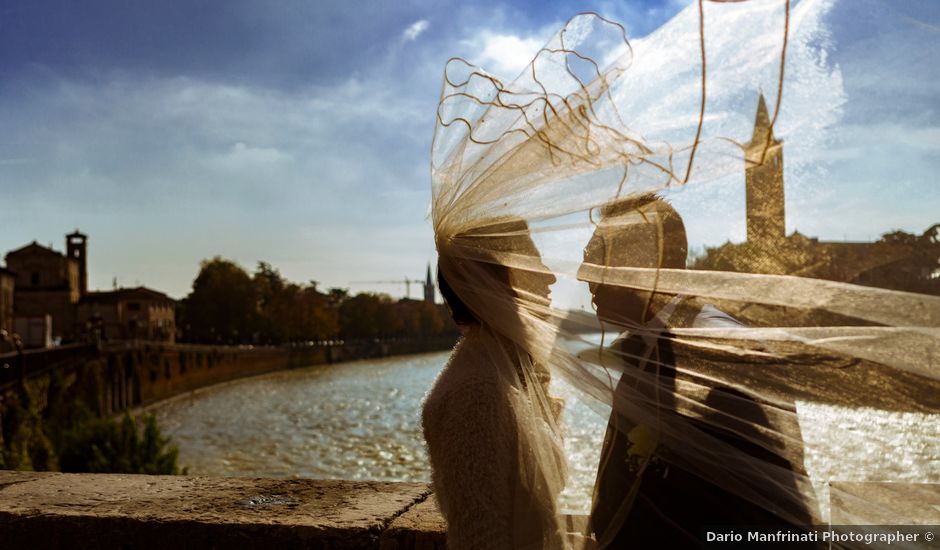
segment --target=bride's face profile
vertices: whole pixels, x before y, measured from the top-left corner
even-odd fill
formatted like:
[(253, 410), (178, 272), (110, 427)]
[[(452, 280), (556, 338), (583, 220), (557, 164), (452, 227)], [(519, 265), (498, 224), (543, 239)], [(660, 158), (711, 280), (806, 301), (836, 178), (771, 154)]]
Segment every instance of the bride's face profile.
[(556, 282), (556, 277), (541, 260), (538, 249), (527, 234), (518, 238), (519, 242), (518, 253), (527, 255), (537, 262), (538, 266), (533, 266), (533, 269), (513, 268), (508, 269), (508, 280), (511, 290), (521, 299), (536, 306), (547, 308), (551, 302), (551, 285)]
[(493, 291), (505, 291), (510, 295), (537, 306), (546, 307), (550, 304), (550, 287), (556, 280), (553, 274), (542, 262), (540, 253), (532, 239), (527, 222), (521, 219), (510, 219), (487, 227), (485, 231), (478, 234), (481, 239), (481, 248), (492, 256), (491, 270), (498, 287)]
[[(487, 296), (492, 305), (500, 303), (530, 306), (540, 318), (550, 305), (550, 287), (557, 279), (541, 260), (540, 254), (529, 233), (528, 225), (524, 220), (516, 219), (490, 225), (477, 232), (463, 235), (459, 239), (469, 248), (480, 254), (479, 260), (463, 260), (464, 269), (476, 273), (472, 281), (466, 279), (461, 286), (477, 287), (470, 293), (480, 296)], [(451, 287), (451, 282), (439, 275), (442, 292), (458, 323), (474, 324), (480, 321), (478, 314), (470, 313), (470, 308)], [(519, 309), (516, 305), (520, 317), (526, 308)], [(475, 306), (486, 308), (482, 303)], [(469, 268), (474, 263), (477, 267)]]

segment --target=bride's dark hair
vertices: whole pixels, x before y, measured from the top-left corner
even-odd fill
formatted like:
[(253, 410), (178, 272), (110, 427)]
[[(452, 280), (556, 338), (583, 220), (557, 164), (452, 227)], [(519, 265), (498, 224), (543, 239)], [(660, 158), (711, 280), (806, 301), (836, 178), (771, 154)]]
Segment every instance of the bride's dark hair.
[(467, 326), (480, 324), (479, 320), (460, 297), (456, 293), (451, 287), (439, 266), (438, 265), (437, 279), (438, 283), (438, 287), (445, 302), (449, 309), (454, 322), (458, 325)]

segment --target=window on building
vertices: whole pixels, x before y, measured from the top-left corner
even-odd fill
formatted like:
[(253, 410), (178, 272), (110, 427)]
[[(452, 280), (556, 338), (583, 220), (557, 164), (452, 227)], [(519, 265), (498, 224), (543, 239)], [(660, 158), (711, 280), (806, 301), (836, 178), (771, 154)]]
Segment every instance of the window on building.
[(129, 302), (127, 305), (127, 309), (130, 311), (139, 311), (141, 308), (141, 304), (138, 302)]
[(38, 286), (40, 283), (40, 273), (38, 272), (32, 272), (31, 275), (31, 284), (34, 286)]

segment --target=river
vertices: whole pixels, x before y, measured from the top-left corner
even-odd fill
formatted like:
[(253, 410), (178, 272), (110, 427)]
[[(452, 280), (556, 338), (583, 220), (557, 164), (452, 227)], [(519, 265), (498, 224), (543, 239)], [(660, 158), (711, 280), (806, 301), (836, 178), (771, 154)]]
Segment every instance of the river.
[[(445, 352), (360, 361), (290, 370), (214, 386), (151, 406), (161, 428), (179, 448), (179, 461), (192, 475), (401, 481), (429, 481), (430, 474), (420, 426), (421, 402), (450, 353)], [(829, 518), (827, 480), (860, 481), (899, 481), (913, 483), (940, 482), (940, 415), (865, 409), (850, 409), (814, 403), (796, 402), (804, 447), (805, 465), (820, 500), (822, 518)], [(553, 391), (565, 399), (566, 441), (570, 481), (561, 501), (562, 511), (586, 515), (606, 421), (557, 386)]]
[[(193, 475), (400, 481), (430, 481), (430, 473), (420, 425), (421, 401), (446, 361), (449, 352), (368, 360), (290, 370), (215, 386), (158, 404), (149, 410), (155, 414), (161, 428), (179, 449), (179, 463)], [(572, 479), (561, 506), (570, 513), (588, 513), (587, 499), (596, 469), (604, 420), (571, 398), (565, 414), (569, 425), (578, 427), (569, 431), (566, 443), (572, 462), (570, 469)]]

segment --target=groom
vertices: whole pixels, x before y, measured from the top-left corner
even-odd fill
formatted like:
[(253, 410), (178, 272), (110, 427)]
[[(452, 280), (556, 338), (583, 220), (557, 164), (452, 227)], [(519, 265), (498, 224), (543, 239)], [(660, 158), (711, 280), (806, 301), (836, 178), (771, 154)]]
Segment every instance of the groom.
[[(622, 364), (623, 373), (614, 392), (614, 411), (609, 421), (596, 482), (591, 527), (600, 544), (611, 547), (644, 547), (699, 548), (704, 542), (703, 527), (711, 525), (780, 525), (783, 521), (773, 514), (677, 465), (696, 453), (692, 443), (677, 444), (677, 435), (696, 434), (693, 439), (717, 447), (731, 449), (728, 454), (745, 466), (762, 460), (789, 469), (789, 464), (754, 443), (703, 420), (683, 416), (677, 409), (676, 364), (670, 328), (733, 328), (743, 326), (737, 320), (709, 304), (671, 292), (658, 292), (625, 287), (626, 278), (613, 285), (600, 283), (588, 280), (599, 322), (625, 332), (612, 345)], [(600, 221), (584, 252), (581, 280), (587, 280), (587, 267), (674, 269), (685, 269), (688, 242), (681, 217), (667, 202), (651, 194), (609, 203), (602, 209)], [(748, 418), (758, 424), (767, 423), (762, 411), (748, 396), (727, 388), (713, 388), (704, 404), (719, 413), (724, 409), (735, 417)]]

